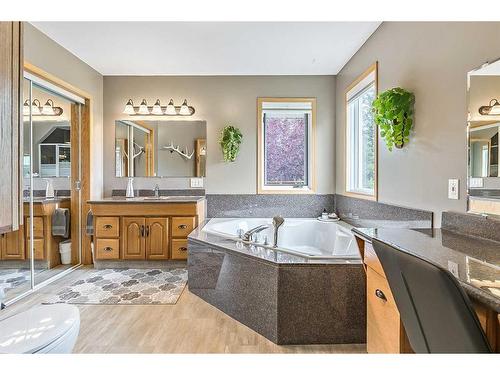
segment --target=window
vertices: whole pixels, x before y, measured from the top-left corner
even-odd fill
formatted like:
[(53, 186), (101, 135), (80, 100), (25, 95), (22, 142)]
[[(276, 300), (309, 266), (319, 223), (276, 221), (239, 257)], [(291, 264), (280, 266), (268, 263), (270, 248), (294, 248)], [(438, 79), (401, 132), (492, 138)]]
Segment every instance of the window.
[(376, 200), (377, 196), (377, 128), (374, 122), (374, 115), (371, 109), (372, 102), (376, 98), (377, 90), (377, 65), (374, 64), (348, 88), (346, 95), (346, 191), (347, 195), (355, 195), (364, 198)]
[(314, 161), (314, 135), (316, 100), (311, 98), (258, 98), (258, 193), (313, 193), (315, 188)]

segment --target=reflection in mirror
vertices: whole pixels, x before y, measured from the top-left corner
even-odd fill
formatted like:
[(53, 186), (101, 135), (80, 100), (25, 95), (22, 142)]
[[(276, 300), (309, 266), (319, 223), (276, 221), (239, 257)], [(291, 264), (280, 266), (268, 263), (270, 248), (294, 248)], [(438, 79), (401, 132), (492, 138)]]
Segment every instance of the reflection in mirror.
[(115, 177), (206, 177), (206, 121), (140, 121), (120, 120), (115, 122)]
[(495, 103), (500, 99), (500, 60), (490, 64), (486, 64), (468, 74), (468, 111), (469, 115), (468, 128), (469, 150), (468, 165), (468, 207), (470, 212), (500, 215), (500, 177), (498, 165), (500, 152), (499, 147), (500, 113)]

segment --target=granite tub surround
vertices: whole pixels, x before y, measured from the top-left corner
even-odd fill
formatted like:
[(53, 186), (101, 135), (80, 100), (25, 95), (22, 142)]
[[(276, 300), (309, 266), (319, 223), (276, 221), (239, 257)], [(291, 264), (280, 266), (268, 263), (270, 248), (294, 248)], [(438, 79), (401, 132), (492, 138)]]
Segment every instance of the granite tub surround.
[(344, 260), (326, 259), (313, 261), (309, 258), (285, 253), (262, 247), (244, 243), (202, 231), (203, 224), (188, 236), (188, 287), (191, 292), (277, 344), (311, 344), (364, 343), (366, 339), (365, 277), (361, 259), (348, 261)]
[(207, 217), (214, 218), (267, 217), (272, 217), (276, 215), (293, 218), (297, 217), (306, 217), (311, 218), (319, 216), (324, 209), (330, 212), (334, 211), (334, 194), (207, 194)]
[(442, 213), (442, 219), (441, 228), (452, 231), (468, 235), (476, 236), (497, 241), (500, 241), (500, 217), (496, 217), (493, 215), (484, 216), (479, 214), (464, 213), (452, 212), (448, 211)]
[(335, 194), (335, 211), (341, 219), (356, 227), (388, 227), (411, 228), (433, 228), (433, 212), (399, 206), (356, 198)]
[(500, 313), (500, 242), (459, 233), (445, 229), (423, 229), (371, 228), (356, 228), (352, 231), (370, 242), (374, 238), (393, 246), (400, 250), (416, 256), (447, 270), (450, 264), (457, 264), (459, 273), (457, 278), (468, 294), (474, 299), (481, 302), (495, 312)]

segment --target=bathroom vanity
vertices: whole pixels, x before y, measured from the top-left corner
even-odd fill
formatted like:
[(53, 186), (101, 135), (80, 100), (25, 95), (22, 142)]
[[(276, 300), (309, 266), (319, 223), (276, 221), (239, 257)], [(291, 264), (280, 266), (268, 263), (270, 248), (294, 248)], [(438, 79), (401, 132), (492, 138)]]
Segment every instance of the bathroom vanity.
[[(37, 263), (37, 267), (41, 267), (45, 263), (44, 268), (53, 268), (61, 263), (59, 251), (59, 243), (64, 239), (61, 237), (56, 237), (52, 235), (52, 215), (57, 208), (70, 208), (70, 198), (34, 198), (33, 205), (33, 246), (34, 258)], [(29, 253), (25, 250), (29, 248), (29, 243), (31, 236), (29, 228), (31, 224), (29, 203), (24, 202), (24, 225), (17, 231), (2, 234), (0, 240), (0, 259), (3, 261), (13, 261), (8, 263), (1, 264), (6, 267), (13, 267), (14, 261), (25, 261), (29, 259)]]
[(412, 349), (407, 337), (394, 299), (382, 266), (371, 244), (372, 239), (377, 239), (447, 269), (454, 269), (455, 276), (471, 299), (476, 313), (493, 351), (500, 352), (500, 265), (499, 242), (468, 235), (444, 229), (356, 228), (352, 230), (356, 236), (366, 272), (367, 340), (367, 353), (413, 353)]
[(205, 196), (164, 196), (159, 198), (149, 197), (128, 198), (118, 197), (99, 200), (89, 201), (94, 217), (94, 260), (99, 261), (132, 261), (187, 260), (187, 235), (205, 219), (206, 206)]

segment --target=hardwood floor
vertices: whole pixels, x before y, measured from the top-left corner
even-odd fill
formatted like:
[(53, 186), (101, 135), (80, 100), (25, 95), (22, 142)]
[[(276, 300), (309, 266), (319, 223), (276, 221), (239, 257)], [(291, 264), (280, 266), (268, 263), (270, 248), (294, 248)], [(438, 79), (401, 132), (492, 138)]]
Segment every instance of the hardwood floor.
[[(331, 345), (278, 346), (189, 292), (187, 287), (175, 305), (78, 305), (81, 315), (81, 325), (79, 337), (74, 350), (75, 353), (366, 353), (366, 346), (357, 344)], [(87, 273), (92, 272), (92, 268), (82, 268), (9, 307), (0, 313), (0, 319), (42, 302), (47, 296), (57, 292), (60, 288)]]

